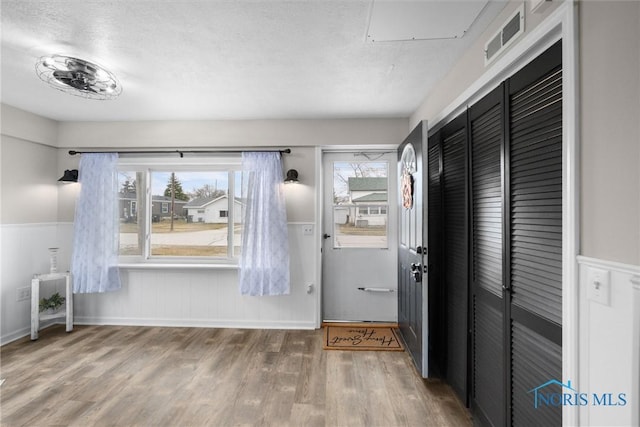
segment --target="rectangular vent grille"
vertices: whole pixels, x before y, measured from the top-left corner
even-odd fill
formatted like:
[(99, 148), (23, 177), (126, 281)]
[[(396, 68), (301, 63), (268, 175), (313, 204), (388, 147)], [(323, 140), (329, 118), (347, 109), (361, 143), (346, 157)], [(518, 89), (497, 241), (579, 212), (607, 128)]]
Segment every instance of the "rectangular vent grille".
[(521, 26), (520, 23), (520, 14), (518, 13), (505, 25), (502, 31), (502, 44), (504, 45), (510, 41), (520, 30)]
[(485, 49), (485, 62), (489, 58), (493, 58), (501, 49), (503, 45), (502, 42), (502, 30), (488, 43)]
[(524, 32), (524, 3), (507, 20), (506, 23), (502, 25), (500, 29), (485, 45), (484, 53), (485, 61), (485, 67), (489, 64), (514, 41), (516, 40), (518, 36)]

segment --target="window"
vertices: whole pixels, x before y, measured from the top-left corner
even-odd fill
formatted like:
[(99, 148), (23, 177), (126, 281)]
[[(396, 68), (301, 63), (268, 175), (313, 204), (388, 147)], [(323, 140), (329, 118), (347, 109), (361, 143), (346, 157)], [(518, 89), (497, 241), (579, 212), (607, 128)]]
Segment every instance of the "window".
[(169, 162), (165, 159), (143, 159), (121, 158), (119, 167), (120, 223), (120, 256), (131, 262), (175, 262), (180, 263), (199, 262), (234, 261), (240, 254), (243, 203), (240, 196), (241, 182), (240, 161), (239, 156), (216, 159), (183, 159)]
[(334, 162), (333, 169), (333, 188), (334, 200), (333, 207), (334, 237), (334, 248), (388, 248), (387, 210), (388, 174), (388, 162), (362, 161), (364, 162)]

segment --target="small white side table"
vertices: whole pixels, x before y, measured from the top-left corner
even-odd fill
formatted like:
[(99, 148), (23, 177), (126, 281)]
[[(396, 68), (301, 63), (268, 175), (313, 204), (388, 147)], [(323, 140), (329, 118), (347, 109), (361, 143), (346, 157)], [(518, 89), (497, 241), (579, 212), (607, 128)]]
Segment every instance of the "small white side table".
[[(64, 273), (58, 273), (38, 274), (34, 275), (31, 284), (31, 340), (38, 340), (38, 333), (41, 319), (42, 321), (65, 317), (66, 319), (66, 331), (70, 333), (73, 329), (73, 297), (71, 283), (71, 275), (68, 271)], [(65, 278), (66, 290), (65, 300), (66, 310), (58, 313), (50, 314), (41, 314), (39, 311), (39, 304), (40, 284), (47, 281), (60, 280)]]

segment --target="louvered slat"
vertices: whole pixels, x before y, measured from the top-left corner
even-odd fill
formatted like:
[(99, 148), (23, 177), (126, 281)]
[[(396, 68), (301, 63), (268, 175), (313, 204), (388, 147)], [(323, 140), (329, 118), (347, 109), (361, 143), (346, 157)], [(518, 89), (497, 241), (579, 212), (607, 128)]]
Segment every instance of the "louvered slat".
[(473, 208), (473, 250), (474, 256), (473, 275), (474, 283), (498, 296), (502, 295), (502, 227), (501, 146), (502, 132), (500, 104), (497, 104), (471, 123), (472, 150), (472, 186)]
[(466, 126), (446, 136), (443, 141), (443, 177), (444, 207), (446, 214), (444, 218), (445, 286), (446, 294), (448, 341), (447, 366), (447, 378), (450, 384), (463, 400), (466, 400), (467, 334), (467, 273), (466, 220)]
[(473, 382), (474, 408), (485, 424), (499, 426), (505, 424), (505, 382), (505, 366), (503, 320), (504, 301), (502, 296), (503, 276), (503, 200), (501, 160), (503, 129), (501, 95), (500, 91), (489, 95), (471, 115), (471, 179), (473, 255), (472, 262), (473, 304)]
[(511, 271), (512, 303), (557, 324), (562, 322), (562, 170), (562, 71), (557, 69), (511, 96), (510, 152), (511, 218)]
[(443, 376), (446, 368), (445, 358), (446, 354), (445, 336), (445, 315), (443, 310), (444, 292), (442, 284), (443, 272), (442, 264), (443, 260), (442, 251), (443, 240), (441, 176), (441, 160), (440, 139), (438, 134), (429, 138), (428, 157), (428, 190), (427, 194), (428, 202), (428, 287), (429, 309), (429, 368), (438, 376)]
[(474, 395), (476, 404), (483, 413), (484, 417), (496, 426), (504, 425), (504, 402), (501, 398), (504, 394), (504, 367), (503, 358), (504, 344), (502, 332), (503, 328), (503, 318), (502, 311), (494, 308), (474, 295), (474, 367), (473, 371), (474, 379)]
[[(512, 426), (538, 425), (543, 426), (562, 426), (562, 407), (541, 405), (536, 409), (534, 405), (534, 394), (532, 390), (544, 384), (550, 380), (562, 380), (562, 350), (560, 346), (536, 333), (532, 330), (512, 320), (512, 350), (511, 354), (512, 362)], [(547, 388), (540, 391), (562, 393), (557, 385), (550, 385), (548, 390)]]

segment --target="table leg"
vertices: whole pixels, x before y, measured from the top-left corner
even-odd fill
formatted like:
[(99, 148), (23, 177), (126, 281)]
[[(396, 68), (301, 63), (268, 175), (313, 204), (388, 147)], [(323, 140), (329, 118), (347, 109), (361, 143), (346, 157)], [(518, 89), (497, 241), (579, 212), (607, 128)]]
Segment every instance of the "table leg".
[(40, 279), (34, 278), (31, 282), (31, 340), (38, 340), (39, 322), (39, 295)]
[(71, 286), (71, 276), (69, 273), (66, 277), (66, 332), (71, 332), (73, 329), (73, 294)]

